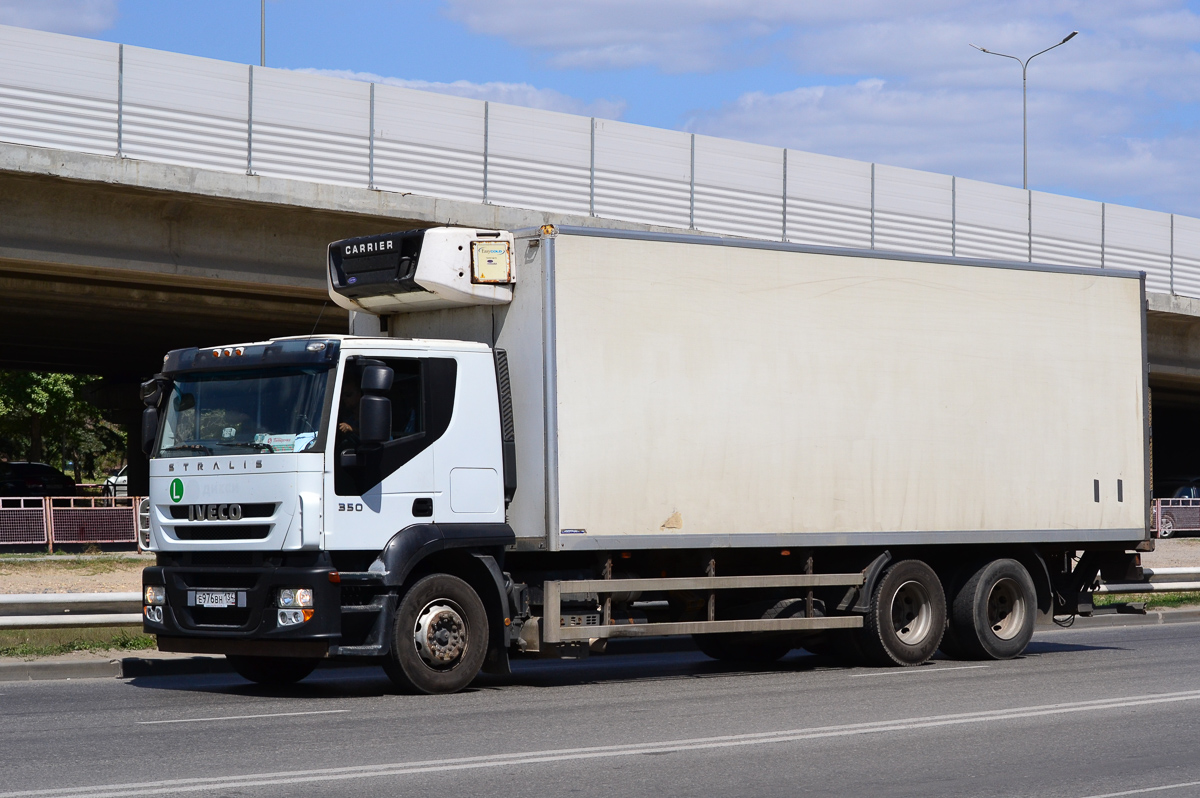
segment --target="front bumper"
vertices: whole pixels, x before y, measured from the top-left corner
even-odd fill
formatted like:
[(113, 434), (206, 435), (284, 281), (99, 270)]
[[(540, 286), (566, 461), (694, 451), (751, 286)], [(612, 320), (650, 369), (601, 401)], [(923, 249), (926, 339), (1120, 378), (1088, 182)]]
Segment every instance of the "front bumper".
[[(157, 584), (165, 587), (167, 597), (160, 622), (152, 621), (143, 614), (144, 633), (158, 635), (160, 650), (288, 656), (327, 656), (329, 645), (338, 643), (341, 634), (340, 585), (329, 581), (335, 570), (330, 564), (319, 562), (311, 565), (278, 565), (269, 563), (239, 566), (159, 565), (143, 569), (143, 587)], [(307, 622), (289, 626), (279, 626), (277, 600), (280, 588), (310, 587), (313, 592), (313, 615)], [(195, 596), (198, 591), (218, 591), (236, 594), (234, 606), (219, 608), (200, 607)]]

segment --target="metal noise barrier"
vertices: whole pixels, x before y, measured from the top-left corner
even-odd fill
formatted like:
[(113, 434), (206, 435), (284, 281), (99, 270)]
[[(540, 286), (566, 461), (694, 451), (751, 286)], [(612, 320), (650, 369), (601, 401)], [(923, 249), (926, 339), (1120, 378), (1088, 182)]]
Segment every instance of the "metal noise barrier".
[(0, 25), (0, 141), (238, 174), (297, 180), (798, 243), (1089, 267), (1145, 270), (1149, 291), (1200, 297), (1200, 219), (1185, 217), (914, 170), (639, 125), (333, 77), (246, 65)]

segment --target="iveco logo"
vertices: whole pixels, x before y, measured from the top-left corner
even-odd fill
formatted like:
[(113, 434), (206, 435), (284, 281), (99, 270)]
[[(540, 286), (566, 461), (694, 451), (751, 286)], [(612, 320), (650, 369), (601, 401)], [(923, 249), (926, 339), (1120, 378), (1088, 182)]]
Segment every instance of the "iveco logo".
[(188, 505), (188, 521), (228, 520), (237, 521), (242, 519), (242, 509), (240, 504), (202, 504), (200, 505)]
[(349, 256), (375, 254), (381, 252), (393, 250), (393, 240), (385, 240), (346, 245), (344, 248), (344, 255)]

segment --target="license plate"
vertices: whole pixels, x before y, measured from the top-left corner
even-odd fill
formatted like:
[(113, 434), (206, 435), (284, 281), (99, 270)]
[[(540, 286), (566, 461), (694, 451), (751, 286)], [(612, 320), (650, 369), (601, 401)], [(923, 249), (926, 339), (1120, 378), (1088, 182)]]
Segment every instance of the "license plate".
[(236, 592), (230, 592), (198, 591), (196, 594), (196, 604), (202, 607), (209, 608), (223, 608), (235, 606), (237, 602), (237, 597)]

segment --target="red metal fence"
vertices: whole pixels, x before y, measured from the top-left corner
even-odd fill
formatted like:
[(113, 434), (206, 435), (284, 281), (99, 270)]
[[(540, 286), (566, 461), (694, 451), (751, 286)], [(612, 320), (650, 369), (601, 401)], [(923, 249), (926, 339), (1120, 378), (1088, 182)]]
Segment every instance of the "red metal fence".
[(141, 497), (40, 497), (36, 498), (0, 498), (0, 545), (47, 545), (52, 549), (55, 544), (137, 543), (137, 509)]
[(1169, 538), (1181, 532), (1190, 533), (1200, 532), (1200, 499), (1179, 498), (1181, 499), (1154, 499), (1152, 511), (1152, 524), (1156, 537)]

